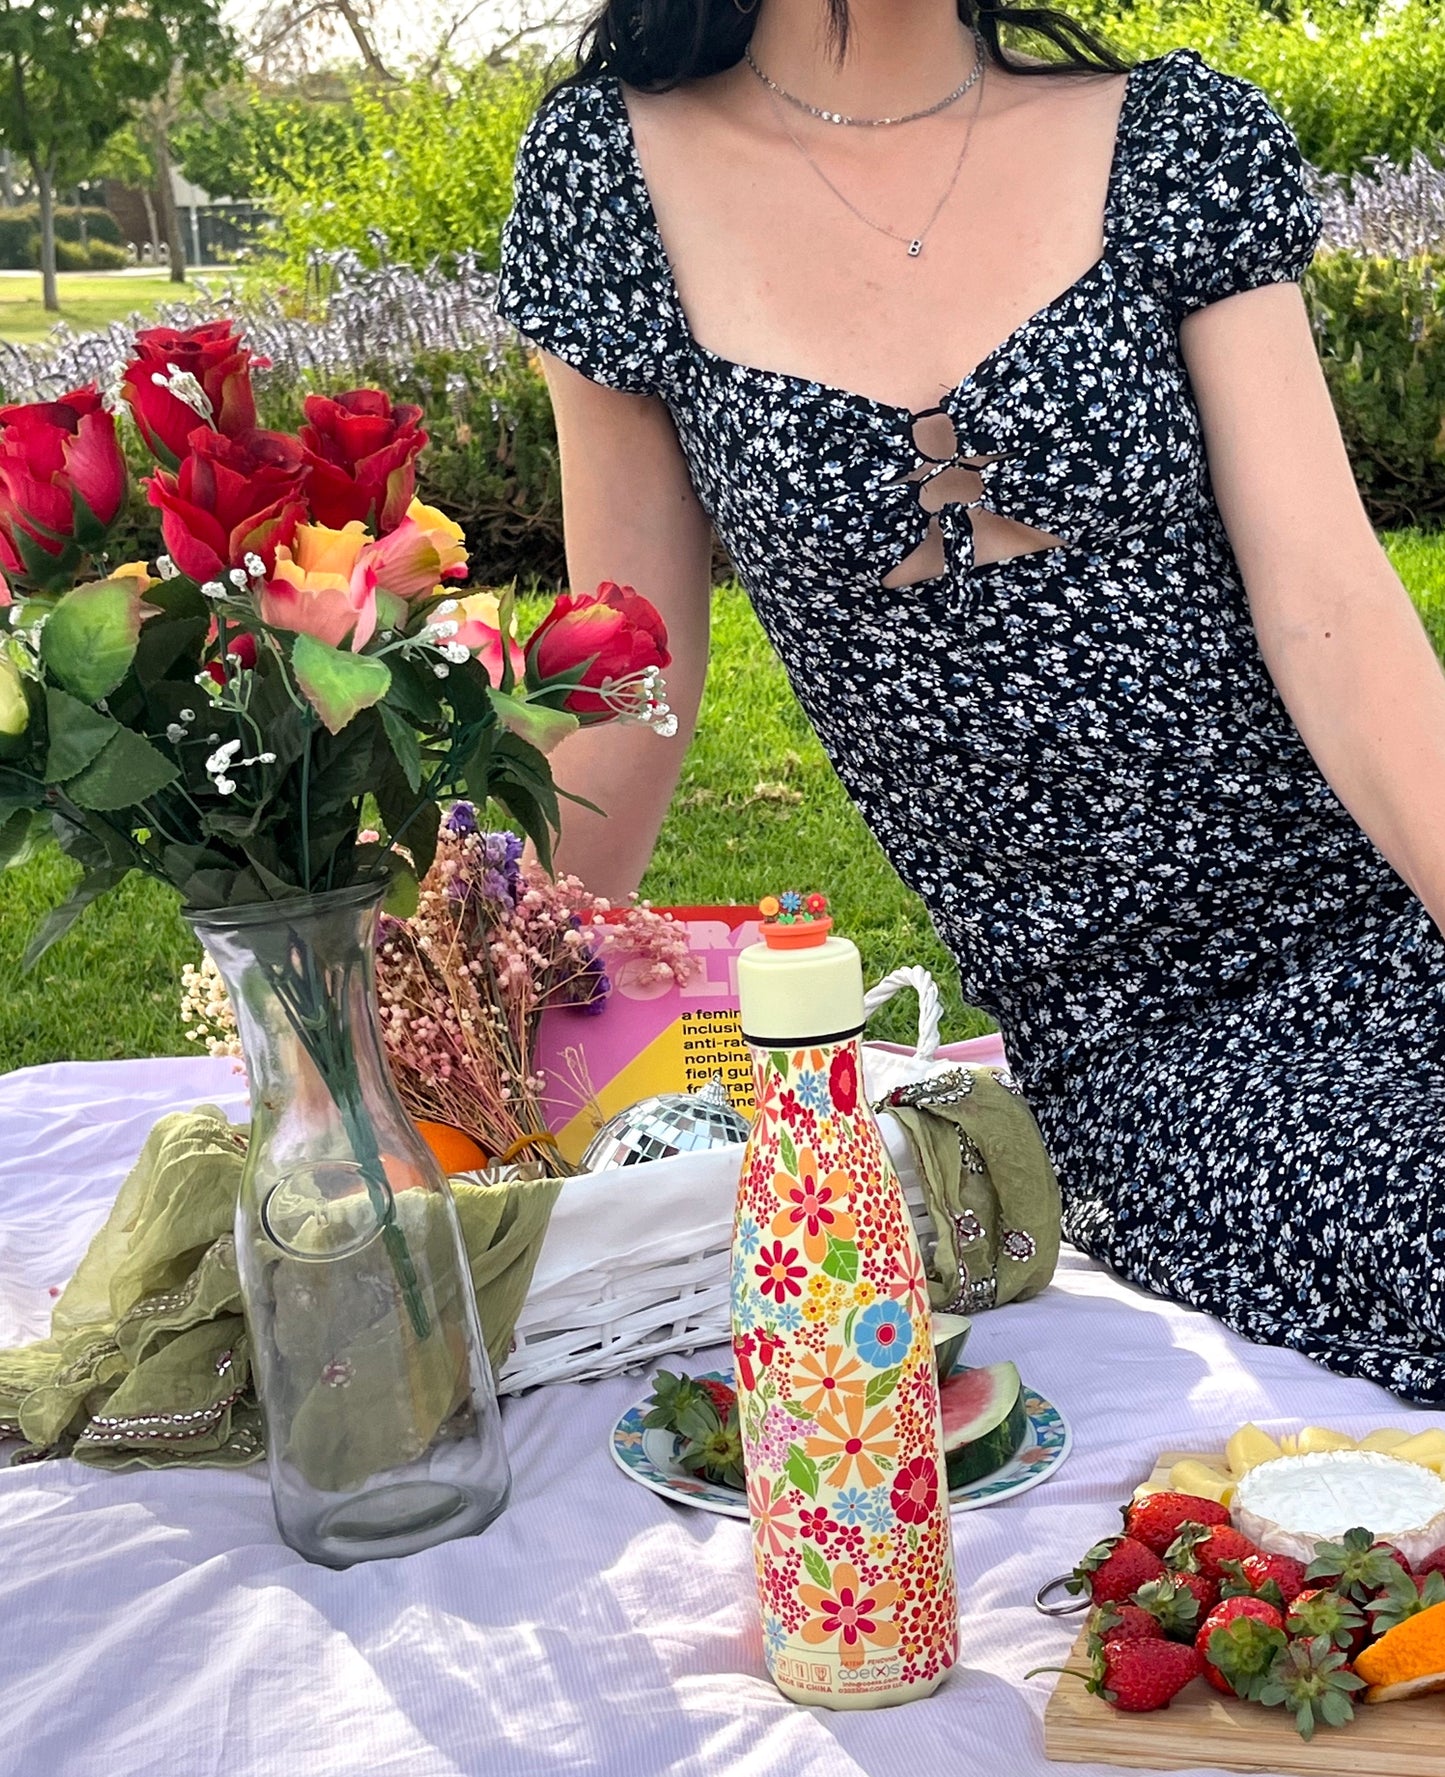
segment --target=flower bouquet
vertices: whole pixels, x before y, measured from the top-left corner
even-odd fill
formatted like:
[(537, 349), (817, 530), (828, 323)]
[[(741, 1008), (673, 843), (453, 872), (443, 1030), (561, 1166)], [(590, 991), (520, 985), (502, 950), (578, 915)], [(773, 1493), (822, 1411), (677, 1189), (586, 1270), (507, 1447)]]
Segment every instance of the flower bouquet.
[[(252, 1095), (252, 1125), (236, 1237), (250, 1345), (266, 1416), (273, 1489), (283, 1535), (312, 1558), (344, 1564), (482, 1527), (506, 1499), (506, 1463), (454, 1210), (442, 1176), (403, 1111), (385, 1066), (374, 1000), (375, 931), (383, 894), (394, 912), (409, 912), (435, 853), (443, 802), (500, 803), (546, 863), (560, 816), (545, 752), (576, 727), (623, 719), (675, 730), (661, 691), (667, 636), (654, 608), (627, 587), (559, 598), (523, 645), (509, 597), (465, 596), (466, 558), (459, 527), (414, 498), (421, 413), (372, 388), (309, 398), (296, 435), (259, 427), (247, 348), (227, 321), (186, 331), (143, 331), (110, 388), (0, 410), (0, 566), (9, 621), (0, 641), (0, 864), (16, 863), (49, 833), (83, 869), (79, 886), (36, 935), (31, 959), (133, 868), (173, 885), (226, 983), (237, 1017)], [(145, 490), (159, 513), (166, 552), (155, 565), (112, 562), (106, 544), (126, 501), (126, 469), (116, 422), (128, 415), (156, 464)]]

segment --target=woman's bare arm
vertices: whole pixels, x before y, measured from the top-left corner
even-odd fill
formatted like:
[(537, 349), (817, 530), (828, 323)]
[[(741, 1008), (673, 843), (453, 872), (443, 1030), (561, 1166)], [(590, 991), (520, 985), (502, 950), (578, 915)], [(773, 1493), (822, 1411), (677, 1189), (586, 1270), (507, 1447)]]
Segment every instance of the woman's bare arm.
[(1214, 490), (1244, 578), (1262, 651), (1279, 692), (1324, 775), (1375, 845), (1445, 928), (1445, 678), (1411, 602), (1372, 529), (1356, 488), (1298, 286), (1284, 283), (1238, 293), (1186, 317), (1180, 336), (1202, 417)]
[(693, 490), (670, 416), (660, 399), (617, 392), (590, 380), (550, 353), (540, 352), (559, 434), (568, 582), (574, 591), (589, 592), (605, 579), (632, 586), (655, 605), (666, 624), (673, 659), (666, 673), (667, 699), (678, 718), (677, 735), (665, 739), (639, 726), (606, 726), (577, 733), (560, 745), (550, 758), (559, 785), (604, 810), (602, 819), (564, 798), (556, 868), (575, 871), (594, 892), (619, 900), (636, 888), (651, 857), (696, 721), (708, 656), (711, 552), (711, 525)]

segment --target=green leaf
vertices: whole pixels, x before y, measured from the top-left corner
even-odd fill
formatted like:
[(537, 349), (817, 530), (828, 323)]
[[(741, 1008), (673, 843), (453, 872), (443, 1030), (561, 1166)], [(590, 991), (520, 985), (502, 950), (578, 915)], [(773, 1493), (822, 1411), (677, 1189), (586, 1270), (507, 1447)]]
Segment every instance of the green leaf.
[(403, 920), (411, 918), (416, 912), (419, 902), (419, 881), (413, 871), (395, 853), (389, 853), (388, 859), (391, 866), (389, 873), (389, 883), (383, 902), (383, 910), (392, 917)]
[[(516, 610), (516, 589), (514, 584), (504, 588), (498, 596), (498, 629), (503, 638), (509, 638), (514, 634)], [(501, 651), (502, 680), (499, 689), (506, 694), (514, 690), (516, 676), (513, 666), (511, 649), (504, 645)]]
[(49, 747), (45, 767), (46, 783), (63, 783), (89, 765), (102, 751), (121, 727), (112, 716), (96, 711), (88, 704), (53, 686), (47, 689), (46, 708)]
[(805, 1543), (802, 1550), (803, 1564), (814, 1583), (825, 1590), (830, 1588), (832, 1583), (830, 1571), (826, 1562), (818, 1550)]
[(817, 1464), (807, 1456), (801, 1446), (795, 1444), (789, 1447), (784, 1471), (790, 1481), (810, 1498), (816, 1498), (819, 1484), (819, 1472)]
[(136, 653), (141, 624), (138, 582), (131, 580), (101, 582), (71, 589), (58, 601), (41, 634), (41, 655), (49, 671), (66, 689), (85, 702), (93, 702), (114, 690), (125, 676)]
[(386, 696), (393, 678), (385, 662), (368, 656), (334, 648), (304, 633), (297, 637), (292, 651), (292, 666), (298, 685), (331, 734), (339, 734), (357, 715), (379, 703)]
[(781, 1129), (779, 1137), (779, 1151), (785, 1170), (791, 1174), (796, 1174), (798, 1165), (796, 1150), (787, 1129)]
[(859, 1252), (856, 1244), (843, 1241), (829, 1234), (827, 1238), (827, 1253), (820, 1268), (827, 1275), (837, 1280), (851, 1284), (857, 1281), (859, 1269)]
[(38, 810), (21, 809), (13, 812), (0, 826), (0, 869), (14, 868), (29, 862), (49, 834), (49, 823)]
[(781, 1079), (786, 1079), (788, 1068), (788, 1059), (786, 1053), (779, 1051), (771, 1051), (769, 1057), (772, 1067)]
[(859, 1311), (858, 1307), (851, 1308), (845, 1320), (843, 1330), (843, 1341), (846, 1347), (851, 1344), (852, 1330)]
[(192, 697), (195, 689), (192, 682), (199, 667), (202, 647), (209, 628), (209, 617), (180, 618), (165, 617), (148, 619), (141, 631), (134, 660), (136, 678), (142, 687), (149, 690), (168, 680), (183, 681)]
[(580, 727), (577, 717), (563, 711), (551, 710), (492, 688), (490, 694), (492, 704), (505, 727), (544, 754), (550, 752), (564, 739)]
[(87, 873), (65, 901), (48, 915), (31, 939), (22, 959), (22, 972), (30, 971), (50, 947), (69, 930), (86, 907), (120, 883), (128, 872), (123, 867), (107, 867)]
[(899, 1366), (879, 1373), (870, 1378), (865, 1389), (865, 1407), (872, 1407), (886, 1399), (897, 1388), (903, 1369)]
[(783, 1410), (796, 1419), (807, 1421), (812, 1421), (815, 1417), (814, 1413), (799, 1402), (793, 1400), (789, 1400), (782, 1403)]
[(422, 779), (422, 762), (419, 740), (412, 725), (386, 703), (380, 705), (381, 720), (389, 742), (411, 790), (419, 790)]
[(97, 811), (113, 811), (135, 807), (175, 780), (179, 774), (177, 766), (142, 736), (122, 726), (117, 731), (91, 764), (65, 784), (65, 796), (79, 808)]

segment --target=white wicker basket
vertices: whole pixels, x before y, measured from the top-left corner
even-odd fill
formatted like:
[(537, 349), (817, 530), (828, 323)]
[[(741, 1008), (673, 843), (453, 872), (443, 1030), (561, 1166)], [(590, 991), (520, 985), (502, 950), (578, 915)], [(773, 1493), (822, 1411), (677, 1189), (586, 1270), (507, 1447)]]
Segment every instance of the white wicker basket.
[[(510, 1394), (545, 1383), (594, 1379), (638, 1368), (661, 1356), (727, 1340), (730, 1321), (730, 1242), (741, 1149), (729, 1148), (574, 1176), (563, 1183), (499, 1386)], [(939, 994), (931, 976), (922, 968), (904, 968), (879, 983), (865, 996), (865, 1009), (873, 1011), (905, 986), (919, 995), (919, 1038), (913, 1052), (863, 1045), (864, 1088), (871, 1102), (898, 1085), (952, 1064), (935, 1058), (939, 1043)], [(897, 1121), (886, 1115), (880, 1121), (898, 1170), (928, 1259), (934, 1237), (910, 1151)]]

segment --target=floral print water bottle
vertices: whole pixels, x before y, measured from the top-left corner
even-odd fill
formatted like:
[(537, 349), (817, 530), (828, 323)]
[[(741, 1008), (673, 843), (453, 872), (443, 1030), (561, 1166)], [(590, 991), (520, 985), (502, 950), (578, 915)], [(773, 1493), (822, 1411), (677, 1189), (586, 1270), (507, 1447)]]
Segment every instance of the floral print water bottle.
[(936, 1688), (958, 1652), (956, 1589), (926, 1278), (905, 1197), (862, 1089), (860, 1041), (864, 1018), (861, 961), (853, 943), (831, 934), (825, 897), (792, 892), (760, 902), (762, 940), (739, 954), (741, 1026), (753, 1054), (757, 1110), (743, 1159), (733, 1243), (733, 1347), (767, 1670), (782, 1692), (799, 1702), (839, 1708), (871, 1708), (925, 1696)]

